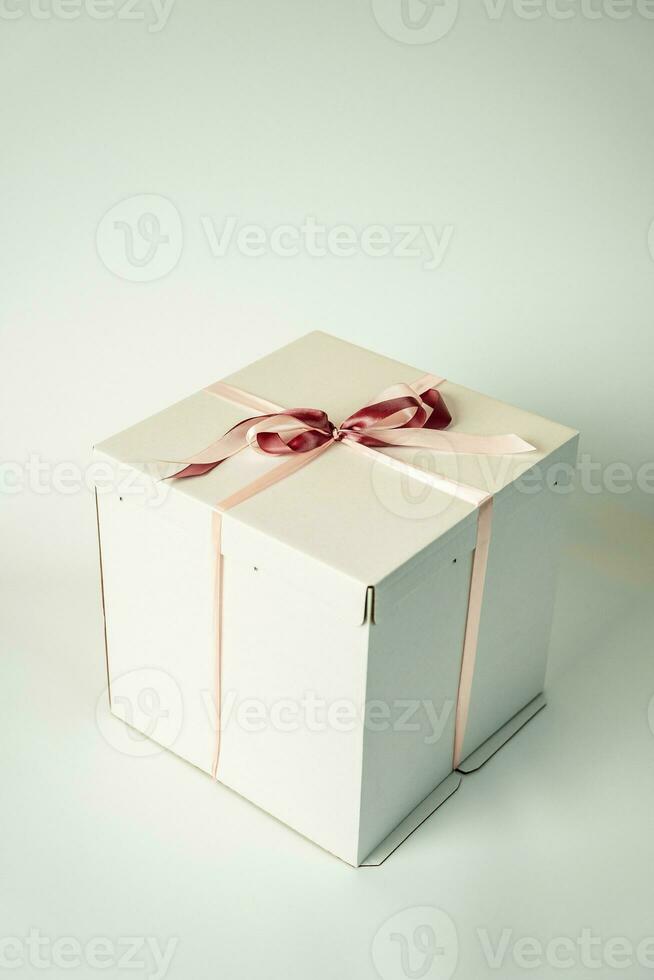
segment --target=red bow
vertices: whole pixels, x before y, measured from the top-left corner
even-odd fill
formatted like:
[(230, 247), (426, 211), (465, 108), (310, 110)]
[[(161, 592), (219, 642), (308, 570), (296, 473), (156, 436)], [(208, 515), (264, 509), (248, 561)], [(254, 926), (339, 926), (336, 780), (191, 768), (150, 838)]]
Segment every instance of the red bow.
[[(240, 421), (204, 450), (182, 461), (185, 465), (173, 478), (198, 476), (208, 473), (227, 459), (249, 446), (259, 452), (273, 456), (304, 454), (336, 442), (348, 441), (376, 449), (406, 447), (429, 449), (439, 452), (504, 455), (531, 451), (536, 448), (514, 434), (485, 436), (456, 432), (444, 432), (453, 419), (436, 384), (440, 382), (431, 375), (412, 385), (402, 383), (387, 388), (372, 402), (365, 405), (337, 426), (328, 417), (324, 411), (310, 408), (281, 409)], [(229, 396), (230, 386), (220, 383), (219, 387)], [(241, 392), (242, 399), (254, 398)]]
[(370, 447), (381, 448), (399, 445), (393, 433), (408, 429), (443, 430), (451, 423), (452, 418), (441, 394), (435, 387), (429, 387), (420, 393), (411, 386), (402, 384), (385, 390), (374, 403), (367, 404), (344, 420), (339, 426), (335, 425), (321, 409), (295, 408), (245, 419), (231, 428), (219, 439), (201, 452), (185, 461), (187, 465), (172, 477), (180, 478), (204, 475), (248, 445), (264, 454), (277, 456), (309, 452), (331, 441), (351, 440)]

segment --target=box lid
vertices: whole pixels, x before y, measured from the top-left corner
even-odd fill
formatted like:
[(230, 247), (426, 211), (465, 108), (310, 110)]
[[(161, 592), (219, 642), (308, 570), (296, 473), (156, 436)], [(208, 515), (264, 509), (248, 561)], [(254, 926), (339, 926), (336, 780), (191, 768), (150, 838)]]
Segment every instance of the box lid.
[[(454, 537), (462, 550), (475, 548), (476, 505), (401, 475), (365, 455), (337, 444), (295, 473), (229, 510), (223, 517), (222, 553), (271, 567), (336, 608), (352, 622), (362, 622), (368, 605), (368, 591), (413, 559), (424, 560), (426, 549), (450, 553)], [(283, 407), (320, 407), (337, 424), (389, 385), (415, 381), (426, 373), (321, 332), (313, 332), (222, 380)], [(449, 430), (488, 435), (515, 432), (536, 447), (535, 452), (513, 456), (444, 455), (427, 450), (399, 449), (384, 452), (481, 490), (496, 493), (510, 489), (518, 478), (576, 435), (574, 430), (445, 380), (439, 387), (454, 419)], [(158, 460), (182, 460), (204, 448), (238, 421), (254, 414), (204, 389), (95, 446), (98, 454), (128, 465), (151, 479), (171, 470), (157, 464)], [(215, 510), (218, 503), (278, 464), (278, 460), (246, 449), (204, 476), (167, 482), (170, 493), (186, 495)]]

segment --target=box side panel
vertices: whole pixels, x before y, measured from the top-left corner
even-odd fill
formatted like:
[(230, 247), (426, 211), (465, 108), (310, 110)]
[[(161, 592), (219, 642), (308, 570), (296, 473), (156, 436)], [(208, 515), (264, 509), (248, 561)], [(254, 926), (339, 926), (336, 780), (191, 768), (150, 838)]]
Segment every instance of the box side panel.
[[(368, 628), (335, 616), (333, 610), (261, 563), (260, 567), (231, 556), (223, 560), (221, 742), (218, 779), (348, 863), (356, 864), (361, 783), (362, 728)], [(215, 580), (216, 542), (210, 509), (189, 497), (170, 491), (156, 506), (142, 493), (131, 496), (105, 490), (97, 495), (106, 611), (108, 666), (114, 715), (205, 771), (211, 772), (216, 740), (216, 679)]]
[[(463, 748), (464, 759), (543, 690), (555, 593), (562, 524), (571, 486), (560, 483), (551, 489), (544, 482), (531, 484), (531, 491), (526, 493), (512, 489), (503, 500), (501, 496), (494, 506), (492, 531), (469, 712)], [(542, 464), (541, 474), (558, 464), (575, 465), (576, 438)]]
[(140, 493), (133, 497), (106, 490), (97, 494), (105, 600), (108, 663), (113, 713), (205, 771), (210, 771), (213, 747), (210, 712), (205, 704), (206, 694), (214, 689), (215, 635), (213, 624), (215, 551), (212, 547), (211, 514), (205, 506), (180, 495), (168, 494), (160, 506), (153, 506)]
[[(409, 592), (401, 593), (407, 578), (397, 580), (395, 601), (371, 630), (366, 694), (367, 718), (364, 733), (364, 747), (359, 856), (362, 861), (452, 770), (455, 713), (472, 557), (467, 536), (461, 536), (454, 544), (460, 547), (459, 553), (436, 554), (431, 562), (422, 563), (420, 580)], [(392, 598), (387, 592), (383, 598), (390, 603)]]
[(223, 594), (224, 604), (222, 674), (223, 727), (218, 778), (224, 783), (351, 865), (356, 864), (361, 783), (362, 724), (369, 625), (355, 625), (335, 616), (328, 607), (264, 566), (256, 566), (229, 556), (223, 562)]

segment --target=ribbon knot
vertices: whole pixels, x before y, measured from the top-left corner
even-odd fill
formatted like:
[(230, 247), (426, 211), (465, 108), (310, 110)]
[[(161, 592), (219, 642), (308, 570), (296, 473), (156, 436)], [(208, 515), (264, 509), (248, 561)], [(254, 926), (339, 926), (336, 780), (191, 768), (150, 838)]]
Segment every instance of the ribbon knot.
[(402, 447), (424, 448), (449, 453), (511, 454), (531, 451), (535, 448), (516, 435), (480, 436), (457, 432), (444, 432), (453, 420), (442, 395), (436, 387), (439, 380), (429, 376), (424, 381), (413, 384), (396, 384), (386, 389), (372, 402), (365, 405), (336, 426), (323, 410), (312, 408), (289, 408), (256, 416), (240, 421), (202, 451), (182, 461), (186, 465), (170, 478), (182, 478), (203, 475), (248, 446), (264, 455), (277, 456), (309, 453), (337, 442), (350, 441), (375, 449)]

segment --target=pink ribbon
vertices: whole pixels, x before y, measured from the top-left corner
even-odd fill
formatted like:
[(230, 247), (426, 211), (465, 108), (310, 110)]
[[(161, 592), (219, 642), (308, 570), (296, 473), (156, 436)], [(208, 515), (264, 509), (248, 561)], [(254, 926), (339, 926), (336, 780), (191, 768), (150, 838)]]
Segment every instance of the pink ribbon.
[(531, 451), (535, 448), (516, 435), (478, 436), (457, 432), (443, 433), (453, 420), (442, 395), (433, 383), (439, 380), (430, 376), (421, 383), (392, 385), (347, 418), (339, 425), (334, 424), (323, 410), (310, 408), (293, 408), (266, 413), (242, 420), (203, 450), (181, 461), (187, 465), (170, 478), (186, 478), (206, 474), (232, 456), (249, 447), (265, 455), (282, 456), (308, 453), (338, 442), (349, 442), (376, 449), (403, 447), (430, 449), (444, 453), (513, 454)]
[[(213, 522), (214, 543), (217, 562), (215, 579), (216, 651), (215, 697), (219, 718), (221, 694), (221, 627), (222, 585), (221, 514), (288, 476), (334, 445), (340, 443), (444, 492), (462, 497), (478, 509), (477, 538), (473, 559), (456, 711), (453, 768), (461, 762), (471, 694), (491, 532), (492, 495), (476, 488), (424, 470), (378, 451), (385, 448), (405, 447), (424, 448), (446, 453), (513, 454), (532, 451), (536, 448), (514, 434), (488, 436), (445, 431), (453, 419), (437, 386), (445, 380), (428, 374), (412, 384), (397, 384), (388, 388), (337, 426), (321, 410), (308, 408), (286, 409), (223, 382), (218, 382), (205, 390), (244, 408), (262, 412), (238, 423), (200, 452), (180, 461), (185, 467), (167, 478), (175, 479), (201, 476), (248, 447), (267, 455), (288, 457), (277, 466), (218, 503)], [(211, 775), (216, 779), (220, 752), (220, 724), (218, 720)]]

